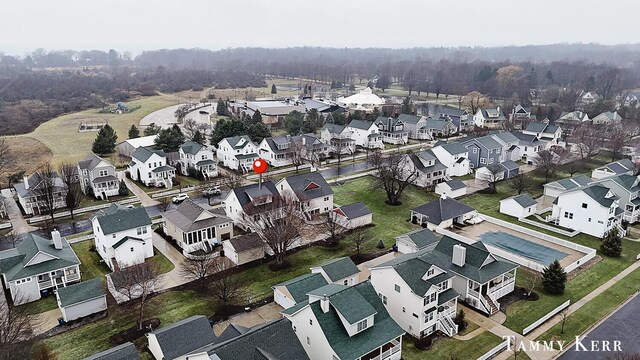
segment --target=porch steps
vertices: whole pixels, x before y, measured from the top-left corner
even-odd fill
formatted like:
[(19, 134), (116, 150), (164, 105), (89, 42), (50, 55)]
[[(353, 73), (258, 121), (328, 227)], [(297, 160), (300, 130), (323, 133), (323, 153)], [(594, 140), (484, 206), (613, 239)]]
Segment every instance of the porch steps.
[(495, 314), (495, 313), (499, 312), (499, 310), (493, 301), (487, 295), (483, 295), (483, 297), (489, 305), (490, 307), (490, 316)]

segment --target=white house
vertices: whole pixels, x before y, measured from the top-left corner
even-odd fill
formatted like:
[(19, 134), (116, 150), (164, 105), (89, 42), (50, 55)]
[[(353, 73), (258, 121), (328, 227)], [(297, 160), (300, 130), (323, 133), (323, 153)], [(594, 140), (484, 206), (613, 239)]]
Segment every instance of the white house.
[(0, 273), (6, 290), (8, 290), (15, 305), (31, 302), (40, 299), (42, 295), (76, 282), (80, 281), (80, 261), (67, 241), (61, 237), (59, 231), (52, 231), (52, 241), (30, 232), (27, 236), (13, 248), (6, 250), (0, 251)]
[(412, 223), (421, 225), (431, 230), (438, 228), (448, 228), (456, 224), (460, 224), (464, 225), (466, 220), (470, 219), (478, 215), (476, 210), (454, 199), (444, 196), (438, 199), (412, 209), (411, 208), (410, 215)]
[(151, 221), (144, 207), (130, 208), (114, 203), (109, 208), (99, 211), (92, 219), (92, 225), (96, 250), (108, 267), (112, 270), (145, 262), (146, 258), (152, 257), (154, 253), (152, 239)]
[(275, 211), (273, 202), (275, 198), (277, 202), (280, 195), (272, 181), (264, 181), (261, 186), (254, 184), (244, 186), (232, 189), (227, 195), (223, 202), (227, 216), (231, 218), (235, 225), (243, 228), (246, 227), (243, 221), (248, 212), (254, 214), (264, 211)]
[(309, 219), (320, 214), (324, 214), (333, 210), (333, 191), (322, 175), (318, 172), (313, 172), (309, 173), (289, 176), (279, 181), (276, 185), (276, 187), (281, 196), (285, 197), (289, 196), (293, 196), (300, 205), (300, 211)]
[(164, 151), (151, 148), (139, 147), (133, 152), (131, 161), (128, 170), (132, 179), (142, 182), (146, 186), (156, 186), (172, 188), (172, 181), (175, 176), (175, 168), (171, 166), (167, 165), (167, 159)]
[(431, 150), (433, 154), (437, 157), (438, 161), (446, 167), (448, 176), (464, 176), (470, 173), (470, 162), (468, 158), (468, 149), (460, 143), (448, 143), (433, 147)]
[(244, 173), (251, 171), (253, 161), (259, 157), (257, 153), (257, 146), (248, 136), (245, 135), (239, 136), (225, 138), (218, 143), (218, 147), (217, 154), (218, 160), (222, 162), (225, 167), (236, 170), (240, 170)]
[(444, 196), (451, 198), (456, 198), (461, 196), (466, 195), (467, 190), (467, 186), (463, 182), (459, 180), (450, 180), (450, 181), (438, 183), (435, 187), (435, 193), (439, 195)]
[(360, 202), (350, 204), (335, 208), (334, 211), (337, 217), (336, 219), (340, 225), (348, 229), (353, 229), (371, 224), (372, 222), (372, 212), (364, 203)]
[(596, 100), (600, 99), (600, 96), (594, 91), (588, 91), (584, 93), (582, 93), (580, 98), (580, 102), (584, 104), (591, 104), (595, 102)]
[(519, 219), (528, 217), (536, 213), (537, 202), (528, 194), (524, 193), (524, 194), (517, 195), (506, 199), (500, 200), (500, 213), (515, 217)]
[(499, 106), (495, 108), (483, 108), (479, 109), (473, 117), (474, 124), (479, 127), (486, 127), (492, 129), (496, 129), (503, 128), (504, 124), (507, 120), (501, 110)]
[(61, 311), (63, 319), (67, 322), (107, 310), (106, 292), (103, 286), (101, 278), (96, 278), (64, 287), (57, 290), (56, 295), (57, 304)]
[(404, 172), (403, 177), (411, 173), (416, 172), (417, 175), (413, 177), (412, 182), (415, 185), (421, 187), (430, 188), (439, 183), (447, 180), (447, 167), (440, 162), (431, 149), (420, 151), (403, 156), (401, 160), (401, 165)]
[(395, 238), (396, 242), (397, 252), (404, 254), (410, 254), (425, 249), (433, 250), (437, 244), (439, 240), (430, 229), (419, 229), (401, 235)]
[(528, 135), (520, 132), (516, 132), (512, 134), (519, 139), (518, 147), (519, 146), (521, 157), (522, 155), (523, 160), (532, 165), (534, 159), (539, 151), (548, 149), (547, 142), (539, 139), (534, 135)]
[(223, 246), (224, 256), (230, 259), (235, 265), (241, 265), (253, 261), (263, 259), (265, 255), (265, 243), (257, 234), (253, 233), (231, 238), (222, 242)]
[[(62, 179), (57, 173), (52, 173), (51, 178), (41, 177), (37, 172), (30, 177), (24, 176), (22, 183), (18, 183), (14, 185), (18, 199), (18, 202), (24, 211), (26, 215), (33, 215), (44, 214), (48, 212), (49, 204), (50, 199), (54, 209), (60, 209), (66, 207), (66, 188)], [(49, 196), (49, 188), (51, 193), (51, 199)]]
[(351, 137), (353, 132), (344, 126), (331, 123), (326, 123), (321, 130), (321, 141), (330, 146), (330, 153), (350, 154), (354, 153), (356, 149), (356, 141)]
[(322, 274), (317, 272), (302, 275), (279, 284), (272, 287), (274, 294), (274, 302), (286, 309), (293, 307), (298, 304), (303, 303), (308, 299), (307, 294), (328, 284), (328, 282)]
[[(148, 349), (156, 360), (193, 359), (203, 359), (202, 357), (185, 356), (193, 352), (212, 344), (216, 341), (216, 337), (210, 324), (208, 319), (204, 316), (200, 315), (196, 315), (160, 328), (146, 334), (148, 342)], [(204, 359), (209, 357), (204, 352)]]
[(379, 130), (378, 126), (372, 122), (361, 120), (353, 120), (346, 126), (345, 131), (349, 133), (349, 137), (354, 140), (356, 146), (372, 149), (384, 149), (383, 137)]
[(91, 194), (98, 199), (106, 199), (111, 196), (118, 196), (120, 182), (116, 176), (116, 171), (114, 166), (105, 160), (91, 153), (83, 160), (78, 162), (78, 174), (82, 192), (87, 195)]
[(621, 227), (621, 222), (623, 211), (619, 206), (619, 198), (609, 189), (601, 185), (591, 185), (566, 192), (559, 195), (554, 202), (552, 214), (547, 220), (551, 221), (560, 226), (582, 232), (599, 238), (603, 237), (605, 233), (616, 226), (624, 236), (624, 231)]
[(538, 139), (547, 143), (546, 149), (548, 149), (553, 145), (559, 145), (562, 135), (562, 131), (561, 127), (542, 122), (533, 122), (528, 124), (526, 128), (522, 132), (523, 134), (536, 136)]
[(179, 152), (180, 162), (179, 160), (181, 174), (187, 176), (189, 175), (189, 168), (193, 168), (198, 172), (202, 174), (205, 179), (212, 178), (218, 176), (217, 163), (213, 150), (209, 147), (192, 141), (187, 141), (180, 147)]
[(307, 300), (282, 312), (285, 317), (290, 320), (295, 333), (311, 360), (344, 359), (371, 359), (400, 360), (402, 351), (402, 336), (406, 333), (389, 315), (370, 282), (369, 281), (352, 286), (329, 284), (308, 293)]
[(382, 136), (382, 142), (398, 145), (404, 145), (408, 143), (409, 137), (409, 131), (406, 129), (403, 121), (397, 118), (380, 116), (374, 122), (378, 128), (380, 133)]
[(584, 175), (579, 175), (569, 178), (562, 179), (548, 183), (543, 185), (544, 190), (543, 194), (553, 199), (557, 198), (561, 194), (567, 191), (575, 189), (579, 187), (583, 187), (587, 186), (591, 182), (590, 178)]
[(315, 154), (316, 163), (320, 160), (328, 156), (331, 150), (330, 145), (322, 142), (312, 134), (303, 134), (305, 135), (293, 136), (287, 135), (264, 138), (258, 146), (258, 153), (261, 158), (266, 160), (272, 167), (278, 167), (292, 165), (294, 156), (299, 160), (306, 159)]
[(635, 173), (635, 164), (631, 160), (627, 159), (624, 159), (617, 161), (604, 165), (593, 170), (591, 177), (594, 179), (601, 179), (606, 177), (625, 174), (632, 175)]

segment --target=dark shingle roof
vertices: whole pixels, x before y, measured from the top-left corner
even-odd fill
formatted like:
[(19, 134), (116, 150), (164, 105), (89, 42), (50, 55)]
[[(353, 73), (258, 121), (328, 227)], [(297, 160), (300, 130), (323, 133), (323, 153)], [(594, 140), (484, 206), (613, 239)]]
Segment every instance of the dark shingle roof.
[(501, 163), (502, 166), (509, 171), (515, 170), (519, 168), (519, 165), (513, 161), (512, 160), (508, 160)]
[(106, 292), (103, 286), (101, 278), (95, 278), (89, 280), (64, 287), (58, 289), (57, 294), (60, 300), (61, 306), (64, 307), (72, 305), (106, 295)]
[[(254, 195), (258, 193), (258, 184), (252, 184), (244, 186), (235, 188), (228, 194), (234, 193), (237, 198), (241, 206), (244, 206), (252, 202), (249, 194)], [(264, 195), (278, 196), (278, 192), (273, 182), (271, 181), (264, 181), (262, 184), (262, 188), (259, 192)]]
[(461, 144), (459, 143), (447, 143), (439, 145), (443, 148), (443, 149), (447, 151), (449, 154), (454, 155), (466, 153), (468, 152), (468, 149)]
[(346, 205), (334, 210), (334, 211), (342, 213), (348, 219), (354, 219), (365, 215), (372, 214), (371, 210), (362, 202), (357, 202), (347, 205)]
[(163, 213), (163, 217), (184, 232), (189, 232), (201, 229), (209, 228), (217, 225), (231, 222), (231, 219), (223, 215), (214, 214), (206, 210), (199, 205), (195, 203), (190, 199), (187, 199), (180, 204), (176, 209)]
[(119, 345), (104, 351), (100, 352), (86, 358), (83, 360), (139, 360), (140, 358), (136, 351), (135, 345), (130, 342), (126, 342), (126, 343)]
[(454, 199), (448, 197), (432, 201), (428, 203), (412, 209), (411, 210), (426, 216), (428, 222), (437, 225), (446, 220), (454, 218), (475, 210), (474, 209)]
[(198, 143), (191, 141), (186, 141), (181, 147), (182, 151), (187, 154), (196, 155), (204, 146)]
[(159, 329), (153, 332), (166, 359), (173, 359), (187, 354), (215, 342), (215, 336), (212, 328), (207, 318), (201, 315), (197, 315), (174, 323)]
[(580, 190), (589, 196), (601, 205), (605, 207), (610, 207), (613, 202), (619, 198), (617, 196), (607, 197), (606, 196), (610, 190), (608, 188), (598, 184), (599, 185), (594, 185), (583, 188)]
[(465, 185), (462, 181), (455, 179), (456, 180), (451, 180), (444, 183), (449, 186), (452, 190), (456, 190), (466, 188), (466, 183)]
[(580, 175), (569, 178), (563, 179), (551, 182), (546, 185), (554, 186), (558, 186), (568, 190), (574, 189), (578, 187), (588, 185), (591, 181), (591, 179), (584, 175)]
[(327, 275), (332, 282), (334, 282), (356, 274), (360, 272), (359, 270), (353, 262), (349, 257), (341, 257), (343, 258), (334, 259), (312, 268), (321, 268)]
[(618, 161), (607, 164), (597, 169), (602, 169), (606, 168), (610, 170), (616, 174), (621, 174), (629, 171), (630, 170), (634, 169), (635, 166), (631, 160), (627, 159), (623, 159)]
[(371, 122), (362, 120), (358, 120), (354, 119), (348, 124), (348, 128), (349, 127), (355, 128), (363, 130), (367, 130), (374, 124)]
[(635, 191), (640, 190), (640, 189), (636, 183), (638, 180), (638, 176), (636, 176), (625, 174), (620, 174), (622, 175), (613, 176), (607, 179), (611, 180), (618, 184), (625, 189), (631, 191)]
[[(428, 150), (424, 150), (411, 154), (407, 155), (418, 171), (425, 173), (431, 173), (435, 171), (441, 170), (445, 170), (447, 167), (441, 163), (430, 149)], [(424, 160), (428, 164), (428, 160), (432, 160), (432, 165), (425, 165)]]
[(326, 130), (333, 134), (338, 134), (342, 133), (343, 130), (344, 132), (345, 126), (331, 123), (327, 123), (323, 126), (322, 131)]
[(525, 208), (536, 205), (538, 203), (528, 194), (524, 193), (513, 197), (511, 198), (518, 203), (518, 204), (524, 208)]
[(332, 189), (321, 174), (318, 172), (312, 172), (310, 173), (289, 176), (282, 180), (287, 182), (297, 197), (301, 201), (306, 201), (334, 194)]
[(376, 314), (376, 310), (362, 295), (354, 286), (350, 287), (347, 287), (329, 296), (330, 303), (333, 307), (349, 324), (353, 325), (368, 317)]
[(99, 224), (102, 228), (102, 231), (105, 235), (149, 225), (151, 225), (151, 221), (144, 207), (131, 208), (127, 208), (121, 205), (113, 203), (111, 206), (106, 209), (100, 211), (95, 215)]
[(238, 252), (242, 252), (247, 250), (259, 248), (264, 246), (264, 243), (260, 237), (260, 236), (255, 233), (250, 233), (252, 234), (247, 234), (239, 236), (229, 239), (229, 241), (237, 253)]
[(525, 130), (530, 132), (541, 133), (547, 128), (548, 124), (540, 122), (532, 122), (528, 124)]
[(86, 157), (82, 160), (78, 162), (78, 165), (80, 169), (86, 169), (92, 171), (101, 161), (105, 161), (93, 153), (91, 153)]
[(420, 250), (425, 248), (438, 242), (439, 240), (434, 234), (433, 232), (428, 229), (418, 229), (420, 230), (415, 230), (397, 237), (395, 238), (398, 239), (403, 237), (407, 238), (416, 245), (417, 249)]
[(142, 162), (146, 162), (153, 154), (157, 154), (161, 157), (165, 157), (166, 156), (164, 151), (160, 149), (161, 150), (157, 150), (149, 147), (139, 147), (133, 152), (132, 157), (141, 161)]
[(295, 301), (298, 303), (308, 299), (307, 294), (308, 293), (323, 286), (327, 285), (327, 282), (321, 274), (317, 273), (313, 274), (306, 274), (287, 281), (275, 286), (284, 286), (289, 292)]
[[(252, 143), (251, 139), (247, 136), (245, 135), (241, 135), (243, 136), (236, 136), (232, 137), (224, 138), (221, 142), (225, 140), (228, 142), (231, 147), (236, 148), (242, 148), (248, 144)], [(240, 140), (245, 140), (243, 141), (240, 146)]]
[(423, 117), (419, 116), (408, 114), (401, 114), (398, 116), (398, 120), (399, 119), (405, 123), (412, 124), (417, 124), (422, 118)]

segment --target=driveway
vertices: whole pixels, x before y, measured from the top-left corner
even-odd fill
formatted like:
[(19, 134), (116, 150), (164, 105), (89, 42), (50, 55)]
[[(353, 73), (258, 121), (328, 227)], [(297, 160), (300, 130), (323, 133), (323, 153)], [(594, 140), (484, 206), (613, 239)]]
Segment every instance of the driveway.
[(154, 200), (139, 187), (136, 183), (129, 179), (121, 172), (119, 172), (118, 175), (119, 178), (124, 180), (127, 187), (133, 194), (137, 196), (141, 203), (143, 207), (149, 207), (158, 205), (159, 203), (158, 201)]
[(186, 260), (182, 253), (175, 248), (155, 232), (152, 232), (152, 239), (154, 247), (175, 265), (174, 269), (167, 273), (161, 275), (158, 287), (158, 289), (168, 289), (188, 282), (191, 280), (181, 275), (182, 265)]
[(263, 324), (268, 322), (280, 319), (283, 316), (279, 313), (284, 309), (274, 302), (270, 302), (270, 303), (254, 309), (251, 311), (238, 314), (225, 321), (218, 323), (213, 327), (214, 332), (218, 337), (231, 323), (248, 328)]
[(17, 204), (14, 199), (10, 189), (3, 189), (1, 192), (3, 197), (5, 197), (5, 204), (8, 216), (11, 222), (13, 229), (14, 234), (23, 234), (31, 232), (39, 229), (30, 225), (29, 225), (22, 215), (22, 214)]

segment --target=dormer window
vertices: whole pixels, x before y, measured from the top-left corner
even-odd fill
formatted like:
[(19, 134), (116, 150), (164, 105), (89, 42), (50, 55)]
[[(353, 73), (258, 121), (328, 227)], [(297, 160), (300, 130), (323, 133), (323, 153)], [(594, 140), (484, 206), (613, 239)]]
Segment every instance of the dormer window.
[(359, 332), (367, 328), (368, 327), (367, 320), (368, 319), (365, 319), (357, 323), (357, 331)]
[(433, 268), (430, 268), (427, 272), (427, 277), (429, 277), (433, 276), (433, 275), (435, 271)]

